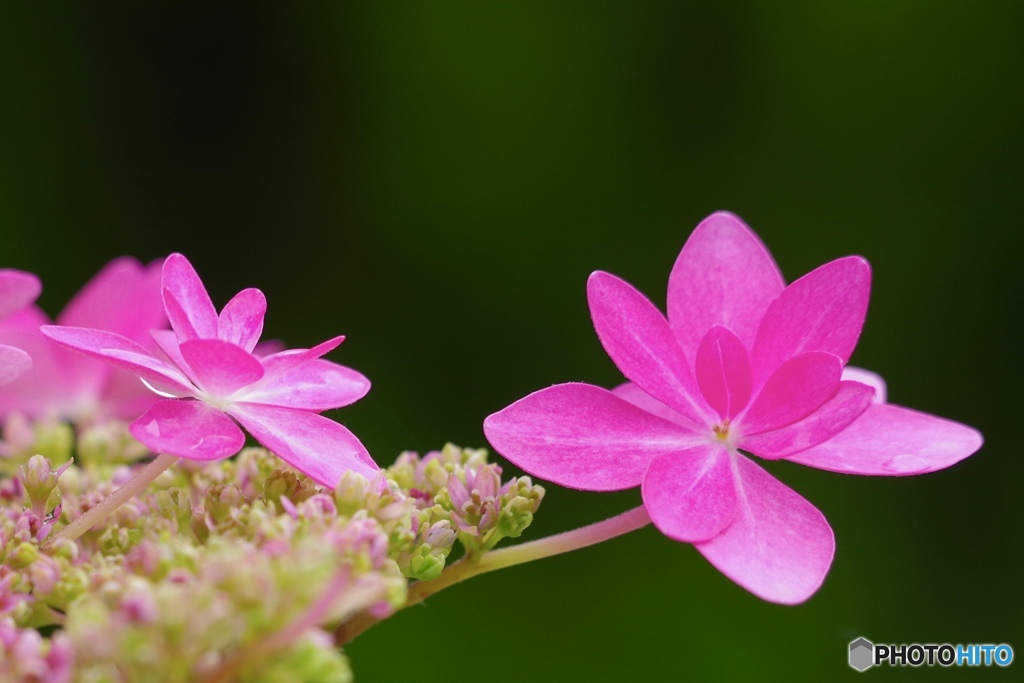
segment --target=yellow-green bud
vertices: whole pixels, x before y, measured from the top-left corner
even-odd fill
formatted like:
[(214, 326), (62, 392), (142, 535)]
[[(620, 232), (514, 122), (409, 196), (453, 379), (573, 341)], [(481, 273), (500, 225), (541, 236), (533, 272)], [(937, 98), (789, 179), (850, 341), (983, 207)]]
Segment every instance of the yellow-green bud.
[(27, 542), (21, 542), (7, 557), (5, 563), (17, 570), (23, 570), (30, 566), (39, 556), (39, 550), (37, 545)]

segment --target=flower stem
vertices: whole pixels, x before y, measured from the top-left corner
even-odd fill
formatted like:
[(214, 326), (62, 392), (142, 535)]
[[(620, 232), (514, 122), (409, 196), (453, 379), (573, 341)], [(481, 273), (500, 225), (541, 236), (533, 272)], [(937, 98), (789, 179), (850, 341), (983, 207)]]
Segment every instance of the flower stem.
[(88, 510), (78, 518), (55, 534), (48, 538), (42, 547), (43, 552), (47, 551), (60, 539), (75, 540), (102, 521), (120, 506), (138, 494), (178, 460), (178, 456), (162, 454), (142, 468), (126, 483), (98, 504)]
[(642, 505), (633, 509), (597, 523), (530, 542), (490, 552), (481, 557), (472, 576), (587, 547), (633, 531), (650, 524), (651, 520), (644, 506)]
[[(526, 543), (485, 553), (481, 556), (467, 555), (444, 569), (438, 578), (428, 581), (419, 581), (410, 585), (407, 600), (402, 609), (417, 604), (446, 588), (477, 575), (560, 554), (592, 545), (641, 528), (652, 521), (642, 505), (615, 517), (583, 527)], [(381, 620), (362, 611), (340, 624), (334, 632), (335, 642), (338, 646), (346, 644)]]

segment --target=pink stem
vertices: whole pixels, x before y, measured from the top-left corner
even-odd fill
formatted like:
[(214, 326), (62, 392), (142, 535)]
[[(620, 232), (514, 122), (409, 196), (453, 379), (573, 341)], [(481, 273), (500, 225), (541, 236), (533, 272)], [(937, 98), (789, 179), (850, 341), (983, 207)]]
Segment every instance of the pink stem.
[(142, 491), (173, 464), (178, 460), (178, 456), (162, 454), (139, 470), (130, 480), (105, 499), (48, 539), (42, 546), (42, 551), (47, 551), (60, 539), (75, 540), (101, 522), (119, 507)]
[[(481, 556), (468, 555), (444, 569), (438, 578), (428, 581), (419, 581), (411, 584), (404, 608), (420, 603), (428, 597), (462, 581), (477, 575), (590, 546), (641, 528), (652, 521), (642, 505), (615, 517), (580, 528), (530, 542), (486, 553)], [(335, 643), (339, 646), (349, 642), (381, 620), (364, 611), (340, 624), (334, 632)]]

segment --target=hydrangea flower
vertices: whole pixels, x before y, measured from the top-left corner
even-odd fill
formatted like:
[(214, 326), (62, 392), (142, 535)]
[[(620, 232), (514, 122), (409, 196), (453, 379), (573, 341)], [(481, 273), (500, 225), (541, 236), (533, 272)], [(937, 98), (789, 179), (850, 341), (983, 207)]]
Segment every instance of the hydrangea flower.
[[(94, 360), (55, 345), (39, 331), (42, 326), (52, 324), (47, 315), (35, 305), (16, 312), (0, 324), (0, 341), (27, 351), (34, 361), (31, 370), (12, 383), (0, 388), (0, 418), (18, 413), (34, 418), (54, 416), (80, 423), (110, 419), (132, 420), (147, 410), (158, 399), (133, 374)], [(119, 334), (144, 346), (153, 346), (150, 330), (168, 327), (160, 298), (161, 262), (144, 266), (133, 258), (123, 257), (110, 262), (77, 293), (56, 319), (58, 325), (105, 330)]]
[(183, 254), (171, 254), (162, 265), (162, 305), (173, 329), (151, 332), (163, 355), (156, 355), (138, 343), (115, 332), (78, 327), (44, 326), (42, 332), (55, 342), (134, 373), (162, 398), (129, 426), (133, 436), (155, 452), (208, 461), (234, 455), (243, 447), (245, 437), (236, 420), (265, 447), (319, 483), (333, 488), (346, 470), (371, 476), (379, 470), (360, 441), (345, 427), (318, 414), (324, 410), (343, 407), (365, 396), (370, 382), (357, 371), (320, 358), (344, 340), (338, 336), (310, 349), (285, 350), (258, 358), (253, 352), (262, 332), (266, 301), (260, 289), (245, 289), (232, 298), (218, 314), (200, 278)]
[[(41, 283), (35, 275), (21, 271), (10, 269), (0, 269), (0, 321), (31, 304), (32, 304), (41, 292)], [(31, 368), (32, 362), (30, 355), (20, 348), (0, 342), (0, 384), (6, 384), (15, 380)]]
[(607, 353), (629, 382), (611, 391), (581, 383), (560, 384), (534, 393), (485, 419), (485, 434), (497, 451), (529, 473), (571, 488), (606, 492), (640, 486), (644, 504), (655, 526), (671, 539), (691, 543), (727, 577), (766, 600), (790, 604), (806, 600), (821, 585), (833, 559), (834, 537), (826, 519), (814, 506), (760, 467), (747, 453), (769, 460), (784, 459), (831, 471), (869, 475), (910, 475), (946, 468), (980, 448), (981, 434), (964, 425), (885, 403), (883, 380), (870, 372), (846, 367), (864, 323), (870, 288), (870, 269), (865, 259), (850, 256), (825, 264), (786, 287), (776, 264), (755, 233), (731, 213), (715, 213), (698, 226), (681, 251), (669, 278), (667, 318), (636, 289), (613, 275), (596, 271), (588, 281), (588, 299), (595, 329)]

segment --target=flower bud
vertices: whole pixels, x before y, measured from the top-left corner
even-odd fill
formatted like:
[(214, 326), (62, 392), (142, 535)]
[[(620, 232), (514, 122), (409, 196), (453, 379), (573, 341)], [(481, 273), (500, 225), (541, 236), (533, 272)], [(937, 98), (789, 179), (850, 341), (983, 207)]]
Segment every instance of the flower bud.
[(45, 597), (52, 593), (61, 577), (61, 568), (58, 562), (46, 555), (39, 555), (27, 570), (33, 587), (33, 596), (38, 597)]
[(216, 485), (208, 488), (204, 506), (205, 513), (217, 524), (221, 524), (230, 518), (232, 510), (238, 508), (246, 501), (240, 489), (232, 483), (227, 485)]
[(321, 631), (312, 631), (304, 635), (284, 651), (276, 652), (267, 660), (257, 659), (253, 670), (244, 672), (244, 680), (253, 683), (288, 683), (300, 681), (315, 681), (325, 683), (351, 683), (352, 675), (347, 658), (333, 645), (329, 636)]
[(27, 542), (22, 542), (17, 546), (6, 557), (5, 564), (17, 570), (23, 570), (29, 567), (39, 556), (39, 549), (37, 545)]
[(498, 531), (502, 536), (512, 538), (518, 537), (532, 522), (533, 516), (539, 507), (545, 492), (544, 488), (539, 485), (534, 485), (529, 477), (522, 477), (508, 483), (503, 489), (501, 509), (498, 520), (497, 527)]
[(31, 457), (26, 464), (19, 468), (18, 476), (23, 485), (31, 509), (39, 519), (45, 518), (48, 508), (47, 502), (57, 485), (58, 477), (71, 465), (70, 460), (54, 472), (51, 461), (43, 456), (36, 454)]
[(316, 490), (306, 478), (299, 478), (294, 472), (277, 470), (267, 478), (263, 485), (263, 496), (266, 501), (271, 502), (276, 506), (279, 512), (283, 510), (280, 500), (283, 496), (294, 504), (298, 504), (315, 494)]
[(35, 440), (34, 449), (35, 453), (44, 455), (54, 462), (64, 463), (70, 460), (74, 443), (74, 431), (69, 424), (52, 420), (40, 420), (35, 423)]
[(77, 453), (82, 462), (96, 465), (131, 462), (137, 461), (148, 453), (148, 449), (130, 435), (127, 424), (117, 420), (109, 420), (89, 427), (79, 436), (77, 443)]
[(351, 517), (365, 507), (370, 488), (370, 481), (356, 472), (348, 471), (341, 478), (334, 492), (334, 497), (339, 516)]
[(156, 514), (176, 524), (176, 531), (181, 532), (190, 528), (192, 516), (191, 503), (187, 495), (182, 489), (173, 488), (168, 490), (156, 492), (153, 496)]

